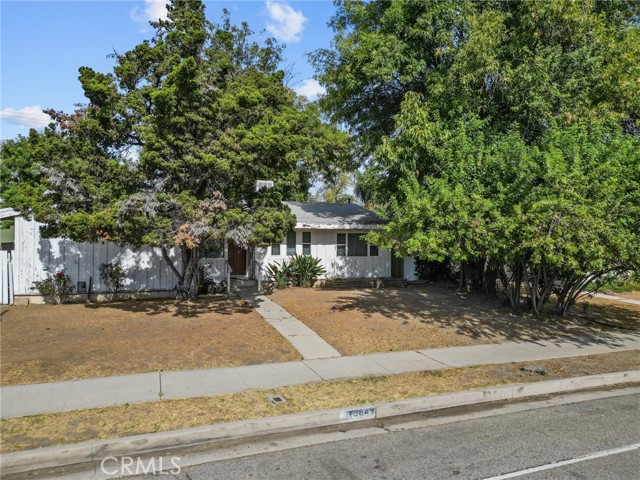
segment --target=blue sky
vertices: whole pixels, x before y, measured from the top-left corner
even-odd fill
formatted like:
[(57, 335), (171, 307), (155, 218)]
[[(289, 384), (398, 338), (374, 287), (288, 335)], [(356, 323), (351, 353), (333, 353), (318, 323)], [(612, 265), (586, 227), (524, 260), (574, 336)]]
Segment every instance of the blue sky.
[[(100, 72), (112, 71), (113, 61), (106, 56), (113, 51), (124, 52), (152, 35), (148, 20), (164, 14), (164, 0), (59, 1), (1, 0), (0, 5), (1, 58), (0, 91), (0, 139), (6, 139), (27, 134), (30, 128), (41, 128), (49, 119), (40, 112), (43, 107), (72, 112), (74, 104), (86, 102), (77, 78), (79, 66), (89, 66)], [(330, 45), (332, 33), (327, 24), (335, 9), (331, 1), (260, 0), (238, 1), (215, 0), (205, 2), (207, 18), (214, 22), (220, 19), (223, 8), (230, 10), (233, 23), (247, 22), (256, 33), (266, 30), (265, 36), (274, 36), (286, 46), (284, 53), (284, 66), (290, 67), (293, 73), (291, 84), (299, 93), (314, 99), (322, 90), (312, 78), (314, 72), (306, 57), (307, 52)]]

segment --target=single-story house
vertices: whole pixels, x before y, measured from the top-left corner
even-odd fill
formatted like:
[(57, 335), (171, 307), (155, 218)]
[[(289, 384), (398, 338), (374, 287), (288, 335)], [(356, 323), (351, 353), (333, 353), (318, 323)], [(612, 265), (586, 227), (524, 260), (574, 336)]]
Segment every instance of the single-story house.
[[(413, 257), (397, 257), (390, 252), (367, 243), (361, 236), (385, 223), (374, 213), (356, 204), (342, 204), (299, 202), (286, 202), (297, 220), (295, 229), (287, 234), (282, 243), (264, 247), (243, 248), (229, 241), (204, 246), (201, 250), (201, 263), (206, 265), (217, 281), (225, 279), (230, 273), (231, 278), (250, 280), (265, 279), (265, 266), (274, 262), (280, 263), (294, 253), (319, 257), (326, 271), (325, 278), (383, 278), (392, 277), (412, 280), (416, 279)], [(38, 301), (37, 292), (32, 289), (33, 282), (45, 278), (47, 274), (63, 270), (69, 275), (79, 294), (86, 294), (88, 289), (97, 294), (107, 291), (100, 279), (99, 268), (101, 264), (118, 260), (128, 274), (123, 290), (143, 296), (167, 296), (175, 289), (177, 279), (162, 257), (160, 249), (149, 247), (134, 249), (123, 247), (108, 241), (83, 243), (61, 238), (45, 239), (40, 236), (39, 223), (25, 219), (9, 209), (4, 209), (4, 219), (13, 219), (13, 239), (4, 239), (3, 243), (12, 244), (14, 250), (9, 253), (11, 261), (1, 264), (3, 278), (12, 276), (11, 286), (16, 297), (31, 296), (32, 300)], [(171, 251), (172, 258), (178, 258), (178, 251)]]
[[(260, 268), (274, 262), (280, 263), (292, 254), (309, 255), (319, 258), (327, 273), (321, 278), (386, 278), (391, 277), (417, 280), (413, 257), (397, 257), (390, 252), (368, 243), (362, 237), (367, 233), (382, 226), (385, 222), (374, 213), (356, 204), (343, 204), (304, 202), (284, 202), (296, 217), (296, 228), (287, 234), (281, 244), (274, 244), (267, 248), (256, 248), (253, 276), (257, 278)], [(233, 268), (234, 263), (233, 256), (229, 256), (229, 261)]]

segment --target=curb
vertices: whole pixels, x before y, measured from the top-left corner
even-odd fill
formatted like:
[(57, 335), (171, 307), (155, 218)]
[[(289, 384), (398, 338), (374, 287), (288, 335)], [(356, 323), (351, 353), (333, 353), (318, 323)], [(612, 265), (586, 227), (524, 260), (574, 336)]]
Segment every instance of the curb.
[[(330, 410), (272, 417), (126, 437), (106, 440), (90, 441), (69, 445), (43, 448), (0, 455), (0, 471), (5, 475), (66, 466), (99, 460), (107, 456), (134, 456), (171, 448), (193, 446), (223, 440), (243, 439), (274, 434), (372, 420), (373, 416), (364, 416), (360, 419), (356, 418), (340, 419), (349, 408)], [(523, 384), (509, 385), (487, 389), (444, 394), (370, 405), (361, 405), (353, 409), (358, 411), (375, 409), (375, 418), (380, 419), (436, 410), (504, 400), (509, 400), (631, 383), (640, 383), (640, 370), (627, 371)]]

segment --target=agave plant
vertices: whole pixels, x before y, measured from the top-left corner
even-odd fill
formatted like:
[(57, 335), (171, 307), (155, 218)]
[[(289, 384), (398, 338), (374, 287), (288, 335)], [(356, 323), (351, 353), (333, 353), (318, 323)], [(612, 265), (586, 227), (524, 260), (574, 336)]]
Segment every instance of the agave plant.
[(281, 265), (276, 262), (270, 264), (266, 267), (266, 271), (269, 276), (274, 280), (276, 288), (283, 289), (289, 286), (291, 279), (291, 264), (285, 260)]
[(297, 254), (291, 257), (290, 262), (291, 275), (298, 286), (305, 287), (311, 287), (319, 276), (325, 273), (326, 271), (321, 265), (321, 260), (318, 258), (306, 255), (299, 256)]

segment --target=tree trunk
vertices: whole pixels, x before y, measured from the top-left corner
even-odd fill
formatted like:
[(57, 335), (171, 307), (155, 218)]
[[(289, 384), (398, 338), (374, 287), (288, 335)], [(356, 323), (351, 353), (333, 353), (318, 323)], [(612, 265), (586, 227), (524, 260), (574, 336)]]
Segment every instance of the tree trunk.
[(180, 298), (185, 299), (192, 299), (198, 297), (199, 277), (199, 252), (198, 248), (190, 249), (181, 245), (180, 249), (182, 259), (181, 272), (178, 271), (170, 257), (165, 247), (162, 247), (163, 257), (170, 267), (178, 279), (178, 283), (176, 289)]
[(511, 305), (514, 311), (518, 311), (520, 306), (520, 299), (522, 279), (522, 275), (520, 267), (520, 263), (517, 258), (513, 263), (513, 265), (509, 265), (506, 261), (501, 265), (497, 271), (498, 278), (502, 284)]
[(496, 288), (496, 283), (498, 275), (497, 269), (495, 267), (492, 263), (491, 258), (487, 256), (484, 263), (482, 279), (482, 287), (485, 293), (489, 297), (497, 297)]
[(196, 298), (198, 295), (199, 273), (198, 266), (198, 249), (189, 249), (185, 247), (181, 247), (182, 261), (182, 275), (183, 279), (180, 291), (180, 294), (183, 299), (189, 299)]

